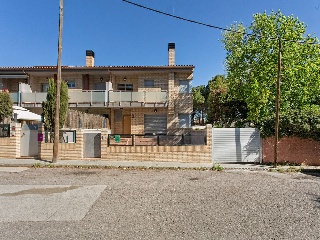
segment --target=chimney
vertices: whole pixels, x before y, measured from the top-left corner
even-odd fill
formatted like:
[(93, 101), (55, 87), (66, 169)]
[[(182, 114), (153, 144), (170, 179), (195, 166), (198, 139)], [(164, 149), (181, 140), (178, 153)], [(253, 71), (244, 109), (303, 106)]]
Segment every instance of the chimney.
[(175, 64), (175, 43), (168, 43), (168, 65), (170, 66), (174, 66)]
[(86, 67), (94, 67), (94, 59), (95, 55), (93, 51), (91, 50), (86, 50)]

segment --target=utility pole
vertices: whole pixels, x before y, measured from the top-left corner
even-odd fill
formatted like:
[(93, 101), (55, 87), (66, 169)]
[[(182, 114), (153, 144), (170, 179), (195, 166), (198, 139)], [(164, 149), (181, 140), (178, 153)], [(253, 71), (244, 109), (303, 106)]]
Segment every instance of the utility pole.
[(56, 163), (59, 156), (59, 125), (60, 105), (60, 95), (61, 75), (61, 65), (62, 45), (62, 37), (63, 17), (63, 0), (60, 0), (59, 13), (59, 30), (58, 51), (58, 56), (57, 69), (56, 94), (56, 105), (55, 114), (54, 137), (53, 154), (52, 163)]
[(278, 39), (279, 48), (278, 51), (278, 62), (277, 79), (277, 83), (276, 102), (276, 111), (275, 130), (275, 136), (274, 155), (274, 165), (275, 169), (277, 167), (278, 155), (278, 150), (279, 132), (279, 121), (280, 103), (280, 87), (281, 69), (281, 64), (282, 66), (281, 60), (281, 56), (282, 46), (280, 36)]

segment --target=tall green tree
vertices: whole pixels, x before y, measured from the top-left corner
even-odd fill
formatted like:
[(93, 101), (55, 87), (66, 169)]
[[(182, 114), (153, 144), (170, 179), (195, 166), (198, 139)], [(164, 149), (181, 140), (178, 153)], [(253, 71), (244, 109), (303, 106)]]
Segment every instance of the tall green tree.
[(12, 117), (13, 107), (13, 103), (10, 96), (8, 91), (0, 91), (0, 122), (4, 122), (2, 121), (6, 118)]
[(201, 86), (194, 87), (192, 88), (193, 100), (193, 118), (191, 119), (198, 119), (200, 124), (203, 125), (205, 124), (205, 120), (207, 112), (207, 106), (208, 90), (206, 86), (204, 85), (199, 85)]
[(235, 99), (229, 96), (229, 88), (227, 79), (222, 75), (217, 75), (208, 82), (208, 87), (209, 91), (208, 98), (208, 122), (213, 124), (213, 126), (218, 127), (228, 127), (233, 126), (242, 127), (246, 121), (247, 113), (246, 103), (243, 101)]
[[(54, 131), (55, 121), (56, 97), (56, 85), (53, 79), (49, 79), (49, 83), (47, 95), (46, 99), (47, 101), (42, 104), (43, 108), (45, 129), (51, 133), (52, 134), (50, 139), (52, 140), (53, 135)], [(59, 122), (59, 127), (62, 128), (65, 122), (68, 108), (68, 87), (66, 82), (65, 81), (61, 81), (60, 103)]]
[(318, 41), (317, 37), (306, 35), (306, 25), (297, 18), (283, 15), (279, 10), (278, 12), (264, 13), (254, 14), (252, 24), (247, 28), (241, 24), (235, 24), (231, 26), (230, 31), (224, 32), (222, 41), (227, 52), (226, 61), (226, 66), (229, 92), (232, 97), (246, 103), (248, 110), (248, 120), (261, 129), (263, 135), (268, 136), (274, 134), (276, 87), (278, 55), (278, 41), (280, 40), (282, 44), (281, 94), (280, 107), (280, 134), (287, 135), (295, 135), (309, 137), (314, 137), (314, 131), (319, 133), (320, 127), (319, 113), (320, 111), (319, 92), (320, 86), (320, 58), (319, 45), (311, 44)]

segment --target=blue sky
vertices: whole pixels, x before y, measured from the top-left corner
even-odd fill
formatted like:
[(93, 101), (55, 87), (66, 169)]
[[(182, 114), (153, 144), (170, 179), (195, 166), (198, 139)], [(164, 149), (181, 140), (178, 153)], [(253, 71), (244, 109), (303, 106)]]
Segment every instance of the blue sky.
[[(168, 64), (167, 43), (176, 42), (176, 64), (195, 65), (193, 86), (205, 84), (215, 75), (225, 73), (224, 66), (225, 53), (221, 41), (221, 31), (172, 18), (139, 8), (119, 0), (64, 0), (63, 50), (62, 55), (62, 65), (85, 66), (85, 50), (93, 50), (95, 54), (95, 65), (131, 66), (142, 65), (156, 66)], [(57, 57), (58, 25), (59, 13), (59, 0), (0, 0), (1, 11), (0, 20), (0, 46), (1, 51), (0, 66), (24, 66), (57, 65)], [(320, 0), (194, 0), (131, 0), (131, 1), (172, 14), (221, 27), (227, 27), (236, 22), (241, 22), (248, 27), (251, 23), (253, 14), (280, 10), (286, 15), (292, 15), (297, 17), (307, 25), (307, 33), (314, 33), (318, 38), (320, 31)]]

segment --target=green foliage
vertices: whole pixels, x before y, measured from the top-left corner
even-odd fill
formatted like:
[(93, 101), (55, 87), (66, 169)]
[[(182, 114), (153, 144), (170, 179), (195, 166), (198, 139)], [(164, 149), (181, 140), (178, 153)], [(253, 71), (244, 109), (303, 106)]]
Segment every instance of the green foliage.
[(227, 79), (222, 75), (218, 75), (208, 82), (209, 95), (208, 93), (208, 122), (213, 124), (213, 126), (218, 127), (229, 127), (231, 126), (242, 127), (246, 121), (247, 113), (246, 102), (242, 101), (232, 98), (228, 92), (229, 90)]
[(12, 111), (13, 103), (9, 94), (9, 92), (5, 91), (1, 91), (0, 94), (0, 122), (1, 122), (6, 118), (12, 118), (12, 114), (13, 110)]
[[(54, 132), (55, 120), (56, 98), (56, 85), (53, 79), (49, 79), (49, 84), (46, 101), (47, 99), (47, 101), (42, 103), (45, 122), (44, 120), (45, 129), (50, 132), (52, 133)], [(68, 109), (68, 87), (66, 82), (62, 81), (61, 80), (60, 97), (60, 106), (59, 123), (59, 127), (62, 128), (66, 118), (66, 114)]]
[(59, 124), (60, 128), (62, 128), (66, 120), (67, 113), (68, 109), (68, 103), (69, 99), (68, 94), (68, 86), (66, 82), (65, 81), (61, 81), (60, 98), (60, 107)]
[(218, 171), (222, 171), (223, 169), (223, 167), (219, 164), (213, 164), (212, 168), (210, 169), (213, 170)]
[(195, 118), (199, 119), (199, 124), (200, 122), (203, 126), (205, 122), (205, 121), (207, 106), (208, 91), (206, 87), (207, 86), (201, 85), (200, 86), (194, 87), (192, 88), (193, 98), (193, 115), (194, 113), (193, 119)]
[[(320, 50), (319, 45), (309, 44), (305, 43), (317, 42), (318, 38), (308, 35), (305, 36), (306, 28), (305, 24), (292, 16), (284, 16), (280, 11), (269, 14), (261, 13), (253, 15), (253, 21), (247, 29), (241, 24), (234, 24), (230, 29), (238, 31), (236, 33), (227, 31), (223, 35), (223, 41), (227, 54), (226, 61), (227, 79), (230, 97), (245, 102), (248, 110), (247, 120), (255, 124), (261, 131), (263, 136), (269, 136), (274, 135), (276, 90), (278, 55), (278, 39), (281, 39), (282, 45), (281, 93), (280, 104), (280, 134), (289, 136), (292, 135), (303, 137), (311, 137), (319, 140), (319, 123), (320, 117), (319, 113), (320, 101), (319, 93), (320, 85)], [(243, 33), (250, 33), (253, 35), (246, 35)]]

